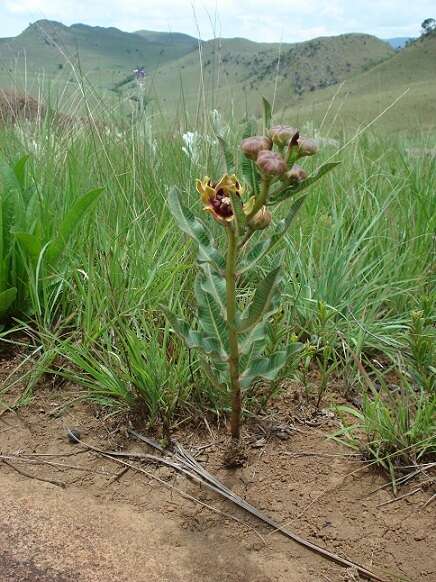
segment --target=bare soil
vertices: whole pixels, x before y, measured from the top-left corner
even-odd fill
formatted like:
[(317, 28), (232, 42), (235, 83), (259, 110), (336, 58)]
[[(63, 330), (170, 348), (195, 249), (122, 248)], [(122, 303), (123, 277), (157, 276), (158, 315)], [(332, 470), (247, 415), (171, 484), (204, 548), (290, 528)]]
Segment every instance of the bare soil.
[[(156, 582), (354, 582), (355, 575), (284, 538), (231, 504), (167, 468), (143, 465), (145, 470), (167, 483), (168, 488), (145, 475), (129, 470), (121, 475), (121, 466), (69, 442), (66, 427), (78, 428), (83, 441), (104, 449), (147, 452), (147, 446), (127, 437), (126, 422), (105, 417), (101, 409), (74, 399), (78, 390), (68, 387), (40, 387), (31, 403), (15, 412), (5, 411), (0, 417), (0, 454), (5, 456), (22, 452), (59, 455), (37, 459), (70, 466), (31, 464), (10, 460), (8, 465), (0, 460), (0, 582), (107, 582)], [(179, 428), (174, 435), (186, 448), (190, 448), (206, 468), (250, 503), (299, 534), (339, 554), (356, 561), (395, 581), (428, 582), (436, 580), (436, 502), (425, 506), (430, 494), (426, 490), (381, 507), (377, 506), (394, 498), (389, 487), (370, 493), (387, 482), (385, 477), (355, 458), (343, 455), (351, 452), (325, 437), (333, 432), (337, 420), (329, 415), (320, 416), (316, 427), (297, 421), (295, 387), (290, 386), (288, 392), (275, 402), (269, 418), (248, 422), (243, 433), (249, 457), (243, 468), (228, 470), (222, 464), (226, 433), (205, 423), (195, 429)], [(238, 518), (241, 523), (180, 496), (171, 486), (182, 490), (214, 508)], [(5, 375), (13, 363), (3, 362), (1, 374)], [(16, 471), (17, 470), (58, 484), (37, 480)], [(12, 403), (16, 395), (6, 396)], [(400, 494), (413, 490), (414, 484)]]

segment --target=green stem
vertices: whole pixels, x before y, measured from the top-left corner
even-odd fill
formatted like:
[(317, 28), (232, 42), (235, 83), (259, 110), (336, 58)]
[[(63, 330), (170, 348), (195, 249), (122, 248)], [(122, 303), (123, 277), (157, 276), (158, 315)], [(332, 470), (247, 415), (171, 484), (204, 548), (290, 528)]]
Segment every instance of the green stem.
[(239, 376), (239, 351), (236, 314), (237, 314), (236, 291), (236, 273), (237, 251), (237, 243), (236, 234), (232, 226), (226, 228), (228, 239), (228, 244), (226, 268), (227, 325), (229, 341), (229, 366), (230, 384), (232, 399), (231, 424), (231, 434), (233, 439), (239, 440), (240, 434), (240, 423), (242, 404), (241, 392)]
[(269, 189), (271, 182), (271, 176), (266, 176), (266, 175), (262, 177), (261, 190), (257, 198), (253, 208), (249, 215), (248, 214), (247, 221), (248, 221), (257, 214), (258, 211), (264, 206), (266, 202), (268, 197)]

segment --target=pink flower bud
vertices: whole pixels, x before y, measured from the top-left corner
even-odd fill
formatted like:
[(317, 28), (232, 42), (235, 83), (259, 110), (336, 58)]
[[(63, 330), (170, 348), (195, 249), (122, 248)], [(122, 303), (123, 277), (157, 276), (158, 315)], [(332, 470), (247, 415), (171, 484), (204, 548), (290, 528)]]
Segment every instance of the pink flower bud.
[(282, 175), (286, 171), (287, 167), (285, 162), (281, 155), (275, 152), (269, 151), (262, 151), (258, 154), (257, 161), (257, 165), (263, 174), (273, 175), (277, 176)]
[(291, 183), (297, 183), (302, 181), (306, 179), (307, 178), (307, 174), (305, 170), (301, 167), (296, 164), (292, 166), (292, 167), (284, 176), (286, 180), (287, 181)]
[(270, 225), (272, 220), (272, 215), (270, 211), (264, 205), (249, 221), (249, 226), (254, 230), (260, 230), (264, 229)]
[(297, 129), (292, 127), (279, 125), (280, 126), (275, 126), (271, 128), (269, 133), (273, 143), (281, 147), (287, 146), (293, 137), (298, 133)]
[(271, 150), (272, 146), (272, 142), (270, 138), (262, 136), (255, 136), (244, 139), (241, 143), (241, 147), (242, 151), (247, 158), (254, 160), (256, 160), (259, 152), (266, 150)]
[(298, 151), (301, 156), (310, 156), (316, 154), (318, 151), (318, 146), (314, 140), (308, 138), (300, 137), (298, 140)]

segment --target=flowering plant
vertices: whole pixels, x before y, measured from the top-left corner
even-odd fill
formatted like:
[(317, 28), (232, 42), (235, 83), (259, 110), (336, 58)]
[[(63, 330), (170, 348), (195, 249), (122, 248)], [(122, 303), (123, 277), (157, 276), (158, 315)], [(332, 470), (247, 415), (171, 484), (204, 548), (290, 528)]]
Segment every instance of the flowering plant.
[[(235, 174), (235, 160), (222, 136), (217, 136), (222, 148), (227, 168), (226, 173), (217, 181), (208, 177), (196, 181), (196, 188), (201, 197), (203, 207), (225, 230), (227, 243), (223, 254), (205, 223), (195, 216), (181, 201), (179, 190), (173, 187), (168, 196), (169, 207), (179, 227), (196, 242), (198, 249), (198, 262), (199, 270), (195, 283), (195, 296), (198, 306), (197, 324), (194, 328), (162, 306), (173, 329), (186, 343), (189, 348), (198, 350), (203, 368), (209, 379), (220, 389), (229, 392), (231, 397), (231, 436), (236, 444), (239, 439), (243, 393), (258, 379), (273, 381), (287, 361), (302, 346), (297, 342), (290, 347), (265, 356), (266, 339), (265, 326), (278, 307), (281, 281), (279, 264), (259, 282), (250, 303), (245, 305), (238, 300), (237, 285), (243, 274), (254, 270), (261, 259), (274, 250), (290, 226), (308, 194), (304, 191), (339, 163), (335, 162), (323, 164), (314, 175), (308, 175), (296, 162), (303, 158), (317, 153), (317, 145), (311, 140), (300, 136), (297, 129), (286, 126), (271, 127), (271, 106), (264, 99), (264, 135), (247, 137), (241, 143), (242, 156), (240, 166), (243, 178), (239, 179)], [(293, 201), (285, 217), (273, 227), (271, 210), (279, 204), (289, 200)], [(262, 236), (255, 242), (255, 235), (269, 227), (272, 231), (270, 236)]]

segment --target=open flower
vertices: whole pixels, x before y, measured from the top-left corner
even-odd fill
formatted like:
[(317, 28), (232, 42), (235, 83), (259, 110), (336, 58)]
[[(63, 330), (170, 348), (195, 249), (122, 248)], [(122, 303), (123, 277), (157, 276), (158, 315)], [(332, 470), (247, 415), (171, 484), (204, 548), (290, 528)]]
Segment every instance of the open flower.
[(258, 153), (257, 161), (257, 165), (263, 174), (272, 175), (278, 176), (283, 174), (287, 168), (286, 163), (280, 154), (272, 151), (262, 151)]
[(271, 128), (269, 132), (271, 138), (273, 143), (281, 147), (287, 146), (293, 137), (298, 133), (298, 129), (288, 126), (279, 125)]
[(231, 194), (243, 195), (243, 188), (235, 175), (230, 176), (225, 174), (218, 183), (213, 182), (209, 177), (196, 181), (196, 188), (200, 195), (204, 206), (204, 210), (210, 212), (215, 220), (224, 225), (228, 224), (233, 220), (234, 216), (231, 200)]
[(272, 146), (272, 142), (270, 138), (263, 136), (254, 136), (244, 139), (241, 143), (241, 149), (245, 156), (250, 159), (256, 160), (259, 152), (266, 150), (271, 150)]

